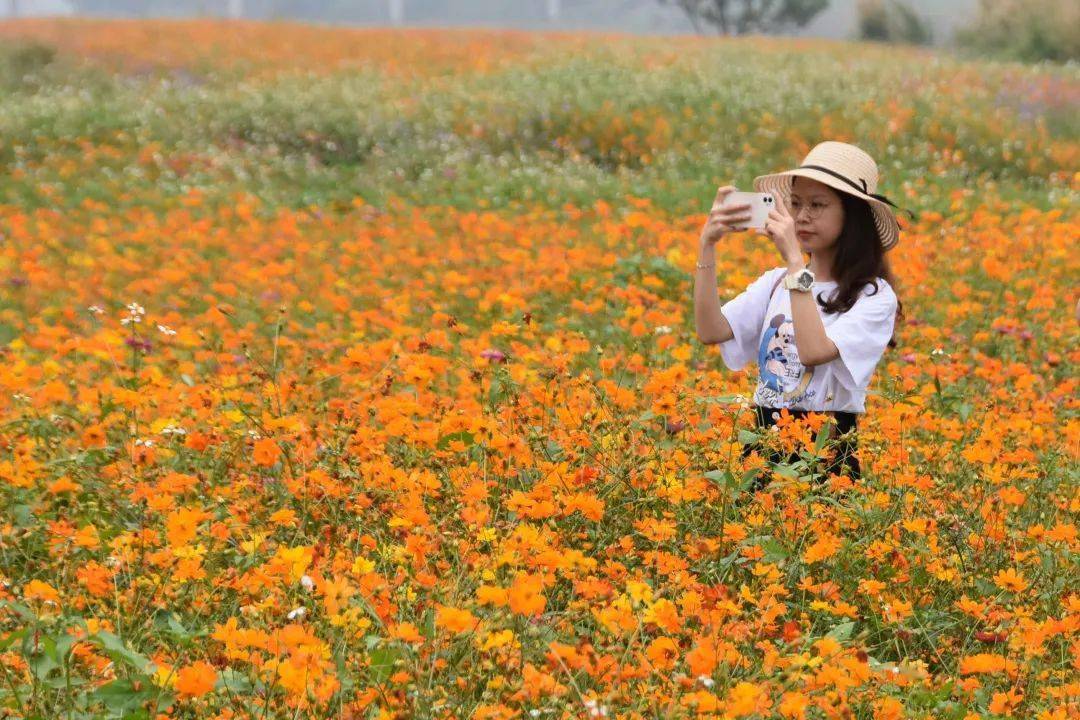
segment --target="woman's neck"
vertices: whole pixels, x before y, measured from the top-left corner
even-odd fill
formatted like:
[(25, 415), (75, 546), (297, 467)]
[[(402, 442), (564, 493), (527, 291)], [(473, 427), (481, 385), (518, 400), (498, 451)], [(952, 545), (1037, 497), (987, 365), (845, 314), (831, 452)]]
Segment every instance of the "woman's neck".
[(808, 265), (809, 270), (813, 273), (816, 281), (821, 282), (829, 282), (833, 280), (831, 273), (833, 259), (833, 255), (817, 254), (811, 253)]

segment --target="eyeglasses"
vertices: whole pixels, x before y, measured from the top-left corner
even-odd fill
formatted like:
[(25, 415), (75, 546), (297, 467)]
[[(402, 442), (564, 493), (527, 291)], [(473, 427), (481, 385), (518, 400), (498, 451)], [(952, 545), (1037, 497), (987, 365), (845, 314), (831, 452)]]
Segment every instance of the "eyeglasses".
[(821, 216), (825, 209), (830, 208), (830, 203), (813, 202), (808, 204), (799, 200), (795, 200), (789, 197), (786, 201), (787, 208), (793, 217), (797, 218), (801, 209), (805, 207), (809, 218), (814, 220)]

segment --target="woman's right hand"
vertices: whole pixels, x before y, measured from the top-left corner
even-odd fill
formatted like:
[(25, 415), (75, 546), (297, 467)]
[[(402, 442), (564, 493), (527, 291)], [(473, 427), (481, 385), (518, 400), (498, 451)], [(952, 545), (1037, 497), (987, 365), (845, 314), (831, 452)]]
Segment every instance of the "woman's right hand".
[(731, 227), (734, 225), (746, 222), (751, 219), (750, 204), (735, 205), (728, 207), (721, 207), (727, 195), (737, 189), (733, 186), (729, 185), (719, 188), (701, 234), (701, 245), (711, 247), (728, 232), (744, 229)]

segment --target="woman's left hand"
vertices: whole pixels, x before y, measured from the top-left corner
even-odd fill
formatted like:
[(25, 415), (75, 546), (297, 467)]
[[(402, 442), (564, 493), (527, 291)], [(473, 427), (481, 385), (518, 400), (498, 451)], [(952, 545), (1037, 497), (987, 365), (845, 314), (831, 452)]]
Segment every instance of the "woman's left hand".
[(786, 264), (801, 264), (803, 260), (802, 253), (796, 233), (794, 219), (790, 214), (784, 202), (780, 201), (769, 213), (763, 233), (767, 235), (773, 241)]

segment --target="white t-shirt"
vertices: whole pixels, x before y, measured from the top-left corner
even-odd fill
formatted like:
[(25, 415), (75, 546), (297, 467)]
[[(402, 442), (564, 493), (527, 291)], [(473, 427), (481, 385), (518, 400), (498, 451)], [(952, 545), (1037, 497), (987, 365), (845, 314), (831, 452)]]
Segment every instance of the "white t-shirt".
[[(821, 411), (834, 410), (864, 413), (866, 389), (893, 332), (898, 298), (885, 279), (878, 278), (876, 294), (872, 284), (867, 284), (847, 313), (826, 313), (817, 305), (826, 335), (839, 349), (839, 358), (809, 368), (800, 363), (794, 335), (790, 299), (790, 291), (778, 285), (770, 301), (769, 294), (776, 280), (789, 272), (782, 266), (765, 272), (741, 293), (720, 308), (734, 332), (734, 338), (720, 344), (721, 357), (730, 370), (741, 370), (752, 358), (757, 360), (759, 377), (753, 399), (754, 404), (770, 407)], [(810, 293), (828, 300), (838, 285), (835, 281), (815, 282)]]

